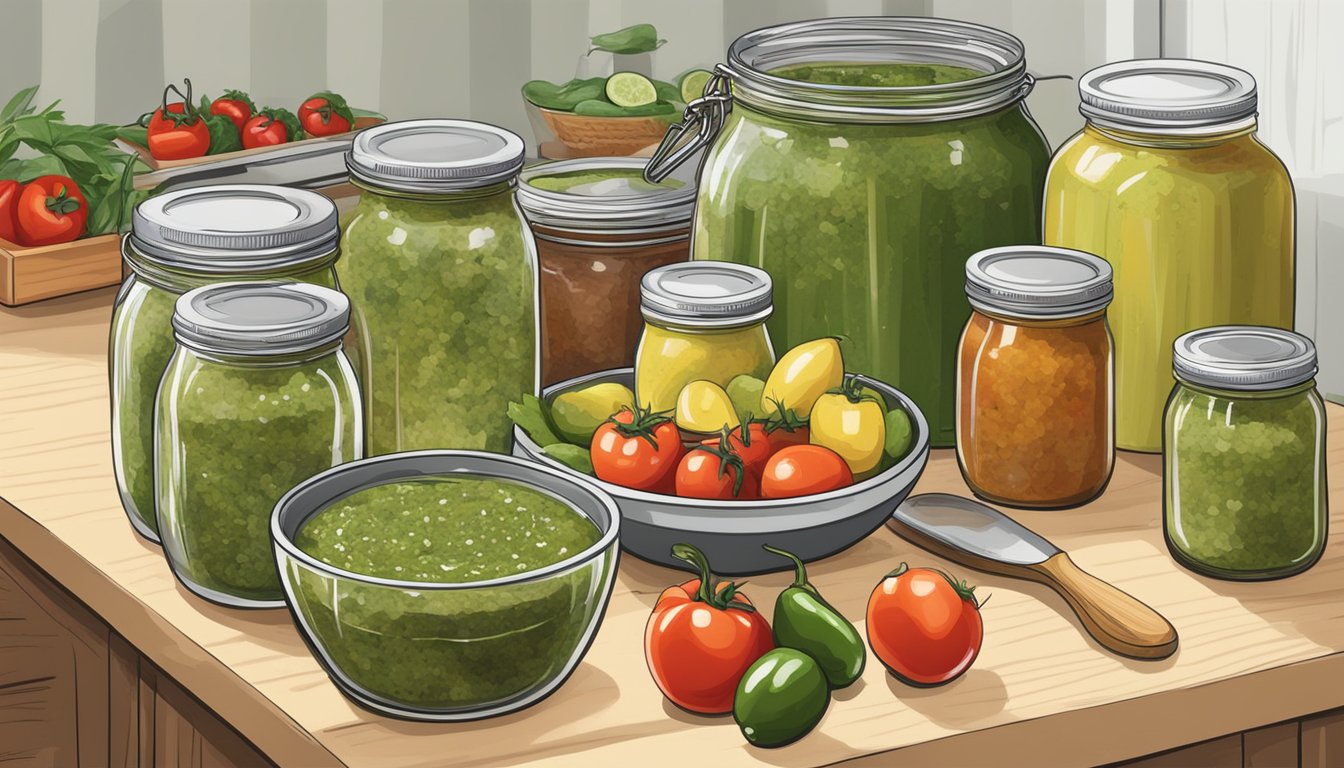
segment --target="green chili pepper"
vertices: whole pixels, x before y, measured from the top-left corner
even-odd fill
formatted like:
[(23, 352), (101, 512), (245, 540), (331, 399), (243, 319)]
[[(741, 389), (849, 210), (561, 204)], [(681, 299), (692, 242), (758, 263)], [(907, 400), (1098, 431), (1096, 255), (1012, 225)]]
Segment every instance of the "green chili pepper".
[(597, 50), (618, 54), (637, 54), (651, 52), (667, 41), (659, 38), (655, 27), (651, 24), (643, 23), (630, 26), (613, 32), (596, 35), (590, 38), (592, 46), (590, 52)]
[(745, 738), (754, 746), (769, 748), (784, 746), (801, 738), (813, 729), (825, 714), (830, 698), (826, 678), (816, 661), (806, 653), (792, 648), (776, 648), (764, 654), (748, 668), (738, 685), (733, 704), (733, 716)]
[(795, 582), (780, 594), (775, 604), (772, 626), (776, 645), (801, 650), (815, 658), (832, 688), (840, 689), (852, 684), (862, 673), (866, 665), (867, 650), (863, 639), (854, 626), (820, 596), (817, 590), (808, 580), (804, 563), (792, 553), (766, 545), (763, 549), (793, 560), (796, 569)]

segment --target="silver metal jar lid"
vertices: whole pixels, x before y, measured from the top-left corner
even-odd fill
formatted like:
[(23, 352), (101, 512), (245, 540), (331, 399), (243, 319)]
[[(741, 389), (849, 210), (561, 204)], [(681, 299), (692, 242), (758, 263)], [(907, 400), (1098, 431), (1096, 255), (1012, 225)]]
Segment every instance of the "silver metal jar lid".
[(1206, 134), (1235, 129), (1253, 120), (1258, 105), (1255, 79), (1244, 70), (1221, 64), (1187, 59), (1141, 59), (1112, 63), (1090, 70), (1079, 80), (1080, 112), (1094, 123), (1133, 132), (1167, 134)]
[(444, 193), (488, 186), (513, 179), (522, 167), (524, 160), (524, 141), (514, 133), (494, 125), (466, 120), (425, 119), (385, 123), (365, 129), (355, 136), (346, 162), (352, 178), (380, 187), (399, 191), (429, 193)]
[(137, 253), (157, 263), (197, 271), (223, 273), (277, 268), (327, 255), (336, 251), (340, 235), (337, 209), (331, 200), (316, 192), (270, 185), (218, 185), (184, 189), (153, 196), (139, 204), (133, 212), (130, 242)]
[[(539, 164), (522, 171), (517, 192), (518, 202), (531, 223), (570, 229), (587, 230), (636, 230), (687, 226), (692, 218), (696, 194), (695, 180), (684, 176), (697, 170), (690, 164), (682, 165), (671, 177), (682, 183), (678, 186), (669, 184), (653, 187), (642, 179), (646, 158), (584, 158)], [(561, 191), (544, 189), (531, 185), (532, 180), (572, 173), (598, 172), (606, 170), (629, 171), (632, 184), (619, 179), (577, 186)]]
[[(888, 123), (895, 122), (935, 122), (986, 114), (1022, 100), (1035, 83), (1026, 70), (1024, 45), (1017, 37), (986, 26), (940, 18), (887, 16), (820, 19), (779, 25), (749, 32), (731, 43), (724, 68), (734, 78), (733, 97), (754, 108), (832, 122)], [(897, 87), (830, 85), (791, 80), (771, 73), (779, 68), (807, 63), (890, 63), (955, 65), (984, 73), (979, 77), (936, 85)]]
[(1065, 318), (1093, 313), (1106, 307), (1113, 298), (1113, 270), (1106, 261), (1092, 254), (1064, 248), (1026, 245), (987, 249), (974, 254), (966, 263), (966, 295), (974, 309), (1033, 319)]
[(338, 341), (349, 328), (350, 302), (340, 291), (305, 283), (265, 281), (217, 283), (194, 289), (182, 295), (176, 302), (172, 323), (178, 343), (201, 351), (246, 356), (268, 356), (301, 353)]
[(764, 321), (772, 313), (772, 280), (767, 272), (750, 266), (718, 262), (689, 262), (664, 266), (648, 271), (641, 280), (641, 312), (646, 319), (678, 325), (705, 328), (726, 328), (750, 325)]
[(1292, 331), (1260, 326), (1216, 326), (1189, 332), (1177, 338), (1174, 344), (1173, 368), (1176, 378), (1192, 383), (1230, 390), (1261, 391), (1288, 388), (1311, 380), (1317, 373), (1317, 352), (1311, 340)]

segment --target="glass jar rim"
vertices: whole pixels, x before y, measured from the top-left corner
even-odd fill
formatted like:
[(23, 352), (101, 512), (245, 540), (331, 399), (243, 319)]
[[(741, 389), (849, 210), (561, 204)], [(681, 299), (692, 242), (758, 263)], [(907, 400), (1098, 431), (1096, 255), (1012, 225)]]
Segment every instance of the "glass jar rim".
[[(851, 17), (822, 19), (766, 27), (741, 36), (729, 47), (725, 69), (734, 81), (733, 97), (750, 108), (834, 122), (939, 122), (988, 114), (1020, 101), (1031, 91), (1034, 80), (1026, 70), (1024, 45), (1017, 37), (992, 28), (967, 22), (925, 17)], [(864, 63), (914, 63), (955, 65), (984, 72), (981, 77), (926, 86), (855, 86), (812, 83), (784, 78), (770, 72), (781, 67), (803, 63), (834, 62), (838, 59)]]
[[(648, 163), (645, 158), (579, 158), (535, 165), (521, 172), (516, 197), (528, 220), (536, 224), (570, 230), (589, 231), (620, 230), (628, 232), (652, 232), (685, 227), (692, 218), (697, 188), (694, 179), (681, 179), (683, 187), (658, 189), (622, 195), (603, 196), (581, 195), (535, 187), (530, 182), (536, 178), (576, 172), (608, 170), (642, 172)], [(694, 170), (694, 166), (681, 166)]]
[(348, 298), (339, 291), (306, 283), (274, 281), (217, 282), (191, 290), (176, 299), (171, 323), (177, 343), (197, 351), (243, 357), (269, 357), (302, 354), (339, 342), (349, 328), (350, 306)]
[[(193, 287), (191, 280), (213, 280), (232, 276), (261, 277), (282, 277), (304, 274), (332, 266), (339, 258), (339, 237), (331, 242), (327, 250), (299, 258), (290, 256), (241, 260), (220, 260), (212, 263), (203, 259), (184, 261), (163, 258), (143, 250), (143, 245), (128, 233), (122, 237), (120, 250), (123, 258), (135, 276), (161, 288), (181, 292)], [(175, 284), (175, 277), (186, 278), (186, 285)]]

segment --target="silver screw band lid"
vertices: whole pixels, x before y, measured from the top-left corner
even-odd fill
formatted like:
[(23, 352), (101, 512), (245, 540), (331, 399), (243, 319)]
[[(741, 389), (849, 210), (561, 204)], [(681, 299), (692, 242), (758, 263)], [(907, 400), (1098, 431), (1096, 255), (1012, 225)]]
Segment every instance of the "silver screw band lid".
[(519, 136), (503, 128), (474, 121), (442, 119), (425, 119), (385, 123), (365, 129), (355, 136), (346, 160), (351, 177), (376, 186), (405, 192), (446, 193), (487, 186), (507, 181), (516, 176), (524, 163), (524, 142)]
[(1142, 133), (1216, 133), (1232, 129), (1253, 120), (1258, 105), (1255, 79), (1244, 70), (1217, 63), (1183, 59), (1139, 59), (1108, 64), (1086, 72), (1079, 81), (1080, 112), (1090, 120), (1104, 126)]
[(336, 251), (340, 233), (337, 209), (330, 199), (316, 192), (272, 185), (220, 185), (189, 188), (157, 195), (140, 203), (133, 212), (130, 242), (139, 254), (164, 265), (209, 272), (274, 268), (313, 259)]
[(1044, 246), (1026, 245), (987, 249), (974, 254), (966, 263), (966, 295), (975, 309), (1030, 319), (1064, 318), (1090, 314), (1107, 307), (1113, 296), (1113, 269), (1105, 260), (1092, 254), (1070, 249)]
[(772, 313), (772, 280), (767, 272), (750, 266), (719, 262), (689, 262), (661, 267), (648, 271), (641, 280), (641, 311), (646, 319), (678, 325), (706, 328), (731, 328), (763, 322)]
[(1217, 326), (1189, 332), (1177, 338), (1173, 348), (1173, 368), (1176, 378), (1192, 383), (1223, 389), (1251, 391), (1262, 391), (1288, 388), (1312, 380), (1317, 372), (1317, 353), (1311, 339), (1291, 331), (1261, 326)]
[(324, 287), (296, 282), (252, 281), (216, 283), (188, 291), (177, 299), (172, 323), (177, 341), (187, 347), (202, 351), (244, 356), (268, 356), (301, 353), (333, 343), (345, 334), (349, 326), (350, 304), (344, 293)]

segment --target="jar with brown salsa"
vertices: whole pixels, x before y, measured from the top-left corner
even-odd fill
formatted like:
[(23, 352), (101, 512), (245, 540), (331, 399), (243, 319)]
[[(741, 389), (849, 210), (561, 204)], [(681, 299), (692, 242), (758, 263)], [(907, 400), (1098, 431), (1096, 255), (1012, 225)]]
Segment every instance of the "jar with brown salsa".
[(644, 158), (586, 158), (541, 164), (523, 171), (516, 198), (534, 232), (541, 271), (540, 284), (542, 316), (542, 379), (545, 386), (596, 371), (632, 366), (643, 322), (640, 309), (640, 280), (645, 273), (657, 267), (690, 260), (689, 234), (695, 194), (694, 182), (673, 176), (656, 185), (643, 181)]

